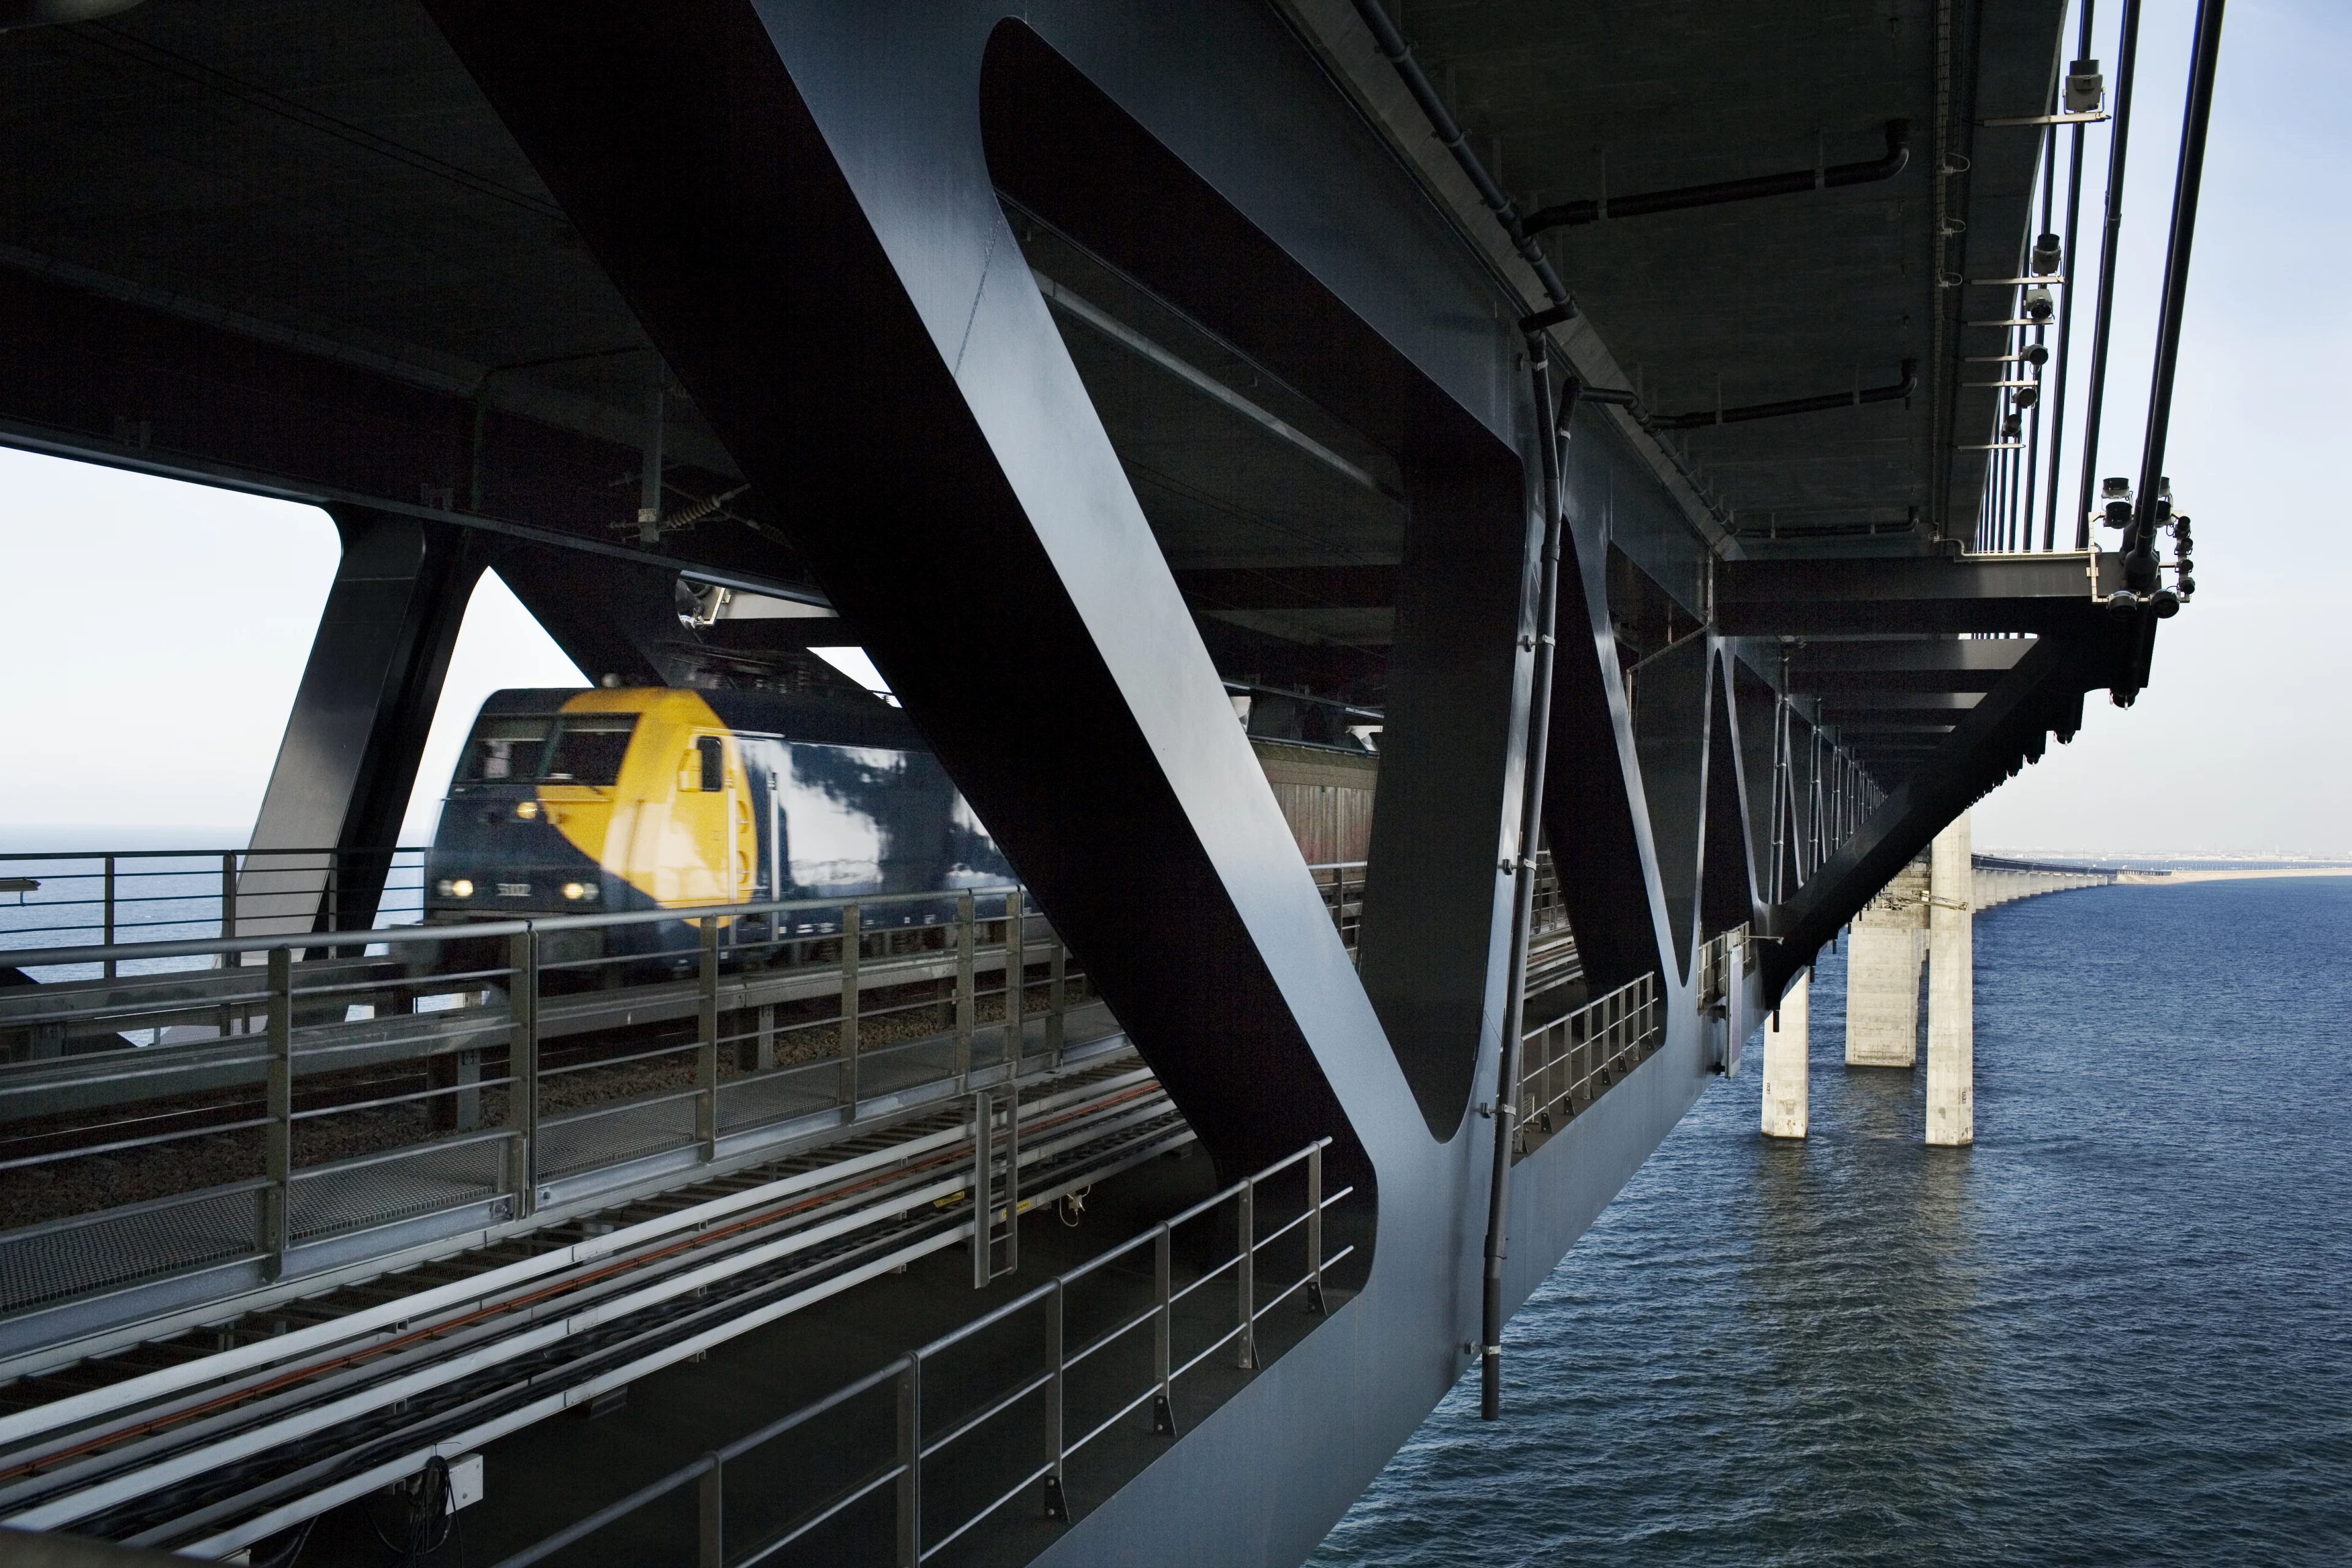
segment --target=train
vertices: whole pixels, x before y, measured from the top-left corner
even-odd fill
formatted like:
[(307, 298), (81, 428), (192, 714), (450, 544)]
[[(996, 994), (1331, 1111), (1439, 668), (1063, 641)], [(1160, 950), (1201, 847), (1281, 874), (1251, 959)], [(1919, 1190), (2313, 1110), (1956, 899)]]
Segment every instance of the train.
[[(1013, 867), (901, 710), (882, 702), (750, 689), (596, 688), (500, 689), (485, 700), (460, 755), (425, 861), (424, 917), (429, 925), (791, 900), (805, 907), (730, 917), (721, 922), (730, 949), (836, 931), (845, 903), (894, 895), (936, 893), (859, 909), (861, 931), (950, 922), (965, 889), (1000, 889), (976, 898), (976, 915), (1001, 917)], [(541, 941), (543, 963), (634, 958), (682, 969), (695, 963), (700, 931), (683, 918), (551, 931)]]
[[(955, 920), (960, 896), (975, 888), (975, 918), (1002, 918), (1013, 868), (902, 711), (884, 702), (749, 689), (595, 688), (500, 689), (482, 705), (454, 773), (425, 863), (425, 919), (430, 925), (788, 901), (802, 907), (722, 920), (728, 949), (836, 932), (845, 903), (896, 895), (939, 894), (860, 906), (861, 931), (940, 924)], [(1253, 734), (1253, 751), (1307, 862), (1362, 861), (1368, 849), (1377, 756)], [(541, 961), (557, 963), (622, 958), (686, 969), (697, 962), (700, 932), (684, 918), (547, 932)], [(501, 959), (452, 941), (440, 967), (490, 966)]]

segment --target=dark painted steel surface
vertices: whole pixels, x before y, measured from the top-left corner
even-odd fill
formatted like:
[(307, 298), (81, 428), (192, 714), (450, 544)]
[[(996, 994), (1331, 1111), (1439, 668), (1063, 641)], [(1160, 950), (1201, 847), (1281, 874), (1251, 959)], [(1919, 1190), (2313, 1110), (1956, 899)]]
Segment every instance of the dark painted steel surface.
[[(1286, 1562), (1299, 1558), (1461, 1370), (1475, 1327), (1480, 1139), (1462, 1135), (1477, 1074), (1491, 1086), (1506, 926), (1500, 869), (1529, 658), (1512, 645), (1530, 609), (1535, 510), (1518, 459), (1514, 332), (1414, 196), (1263, 14), (1238, 6), (1178, 18), (1052, 6), (1003, 31), (985, 8), (800, 7), (638, 21), (446, 5), (436, 14), (749, 475), (803, 498), (803, 540), (832, 599), (866, 628), (876, 660), (1070, 939), (1091, 953), (1099, 986), (1221, 1163), (1336, 1131), (1378, 1182), (1380, 1230), (1366, 1292), (1134, 1483), (1080, 1519), (1055, 1559)], [(1402, 691), (1392, 702), (1380, 824), (1413, 821), (1416, 774), (1451, 795), (1441, 827), (1484, 872), (1432, 864), (1416, 947), (1479, 932), (1475, 950), (1446, 962), (1456, 1012), (1424, 1040), (1396, 1037), (1348, 963), (1266, 794), (1212, 665), (1011, 237), (991, 184), (1000, 182), (1396, 450), (1421, 526), (1453, 547), (1401, 628), (1397, 679), (1456, 665), (1446, 713)], [(1705, 1081), (1688, 1003), (1665, 1050), (1517, 1178), (1544, 1191), (1516, 1209), (1509, 1298), (1522, 1297)], [(1607, 503), (1585, 492), (1586, 533)]]

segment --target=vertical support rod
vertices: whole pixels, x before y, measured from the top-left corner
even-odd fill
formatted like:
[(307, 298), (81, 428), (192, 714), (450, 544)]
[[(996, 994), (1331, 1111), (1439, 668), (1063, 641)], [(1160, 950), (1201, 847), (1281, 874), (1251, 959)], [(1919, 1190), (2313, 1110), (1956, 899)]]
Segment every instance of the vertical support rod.
[(705, 1456), (705, 1468), (698, 1484), (698, 1568), (724, 1568), (723, 1492), (722, 1458), (716, 1451)]
[(1171, 1335), (1172, 1284), (1171, 1235), (1168, 1225), (1162, 1222), (1154, 1234), (1155, 1299), (1154, 1332), (1155, 1375), (1159, 1386), (1154, 1404), (1153, 1429), (1156, 1436), (1176, 1436), (1172, 1410)]
[[(223, 940), (233, 940), (237, 934), (236, 853), (230, 851), (223, 853), (221, 873), (221, 936)], [(224, 955), (224, 965), (233, 962)]]
[(976, 1010), (975, 953), (976, 924), (973, 895), (967, 890), (958, 897), (955, 932), (957, 951), (954, 1008), (954, 1068), (959, 1093), (969, 1089)]
[(1783, 859), (1786, 849), (1785, 824), (1788, 808), (1789, 763), (1788, 702), (1786, 692), (1789, 678), (1787, 659), (1783, 657), (1781, 690), (1775, 692), (1772, 775), (1770, 784), (1770, 867), (1767, 879), (1767, 903), (1778, 904), (1786, 898), (1783, 883)]
[(511, 1187), (518, 1218), (534, 1214), (538, 1198), (537, 1172), (540, 1114), (539, 936), (534, 927), (509, 937), (510, 1000), (509, 1092), (518, 1139)]
[[(2069, 283), (2061, 292), (2056, 353), (2046, 383), (2054, 384), (2050, 429), (2051, 463), (2048, 468), (2043, 550), (2054, 551), (2065, 420), (2074, 282), (2077, 276), (2076, 246), (2086, 126), (2077, 123), (2072, 129), (2066, 219), (2061, 272)], [(2095, 6), (2094, 0), (2080, 0), (2077, 60), (2086, 60), (2089, 56)]]
[(1323, 1142), (1319, 1141), (1309, 1147), (1307, 1159), (1307, 1206), (1306, 1225), (1307, 1257), (1307, 1302), (1310, 1312), (1319, 1317), (1328, 1312), (1324, 1291), (1322, 1266), (1325, 1254), (1324, 1242), (1322, 1163)]
[(2224, 0), (2199, 0), (2157, 336), (2157, 350), (2133, 526), (2127, 542), (2126, 585), (2142, 594), (2154, 589), (2159, 578), (2157, 556), (2158, 507), (2177, 372), (2177, 364), (2224, 11)]
[[(116, 940), (117, 879), (117, 858), (110, 854), (104, 857), (103, 876), (103, 944), (111, 947)], [(118, 962), (110, 957), (104, 964), (104, 978), (111, 980), (118, 978)]]
[(1236, 1222), (1237, 1258), (1236, 1280), (1239, 1334), (1235, 1365), (1245, 1371), (1255, 1371), (1259, 1366), (1255, 1341), (1255, 1260), (1256, 1248), (1255, 1223), (1256, 1180), (1254, 1176), (1245, 1181), (1239, 1194)]
[(1526, 646), (1533, 655), (1526, 741), (1506, 1012), (1498, 1051), (1493, 1110), (1495, 1131), (1482, 1287), (1482, 1419), (1498, 1419), (1504, 1262), (1507, 1258), (1509, 1187), (1525, 1011), (1527, 966), (1548, 754), (1563, 518), (1559, 478), (1562, 431), (1571, 419), (1580, 384), (1570, 377), (1567, 407), (1556, 413), (1544, 333), (1532, 331), (1527, 338), (1540, 464), (1541, 561), (1538, 601)]
[(862, 942), (859, 907), (855, 902), (844, 906), (841, 923), (841, 994), (839, 1031), (840, 1088), (844, 1121), (853, 1121), (857, 1118), (861, 1091), (859, 1078), (859, 1036), (860, 966)]
[(291, 1237), (290, 1180), (293, 1098), (291, 951), (284, 946), (270, 949), (268, 957), (268, 1076), (265, 1139), (265, 1176), (269, 1184), (263, 1191), (263, 1266), (268, 1279), (281, 1278)]
[(2116, 96), (2109, 153), (2100, 270), (2087, 387), (2084, 445), (2079, 484), (2075, 548), (2085, 551), (2091, 547), (2091, 500), (2097, 468), (2104, 394), (2123, 210), (2122, 206), (2141, 0), (2122, 0)]
[(1049, 934), (1049, 980), (1048, 1010), (1045, 1025), (1046, 1048), (1050, 1070), (1059, 1071), (1065, 1045), (1067, 1002), (1066, 978), (1066, 947), (1057, 931)]
[(718, 1025), (719, 918), (707, 916), (700, 923), (700, 939), (697, 1067), (697, 1133), (705, 1161), (715, 1159), (718, 1132)]
[(1020, 1205), (1020, 1093), (1017, 1082), (1008, 1079), (1005, 1089), (1006, 1146), (1004, 1159), (1003, 1208), (1005, 1230), (1005, 1260), (1003, 1274), (1017, 1271)]
[(1018, 1075), (1024, 1046), (1024, 1024), (1025, 1016), (1025, 923), (1020, 889), (1009, 890), (1005, 897), (1004, 975), (1004, 1064), (1008, 1080)]
[(1058, 1276), (1053, 1282), (1045, 1301), (1046, 1369), (1049, 1381), (1045, 1406), (1045, 1462), (1048, 1468), (1044, 1485), (1043, 1514), (1048, 1520), (1066, 1523), (1069, 1518), (1066, 1489), (1066, 1363), (1064, 1286)]
[(992, 1094), (986, 1089), (974, 1091), (971, 1103), (973, 1162), (971, 1178), (973, 1213), (971, 1247), (972, 1281), (974, 1289), (984, 1289), (993, 1277), (994, 1174), (993, 1167), (994, 1105)]
[(921, 1362), (919, 1356), (908, 1356), (898, 1384), (898, 1463), (897, 1542), (898, 1568), (920, 1568), (921, 1559)]

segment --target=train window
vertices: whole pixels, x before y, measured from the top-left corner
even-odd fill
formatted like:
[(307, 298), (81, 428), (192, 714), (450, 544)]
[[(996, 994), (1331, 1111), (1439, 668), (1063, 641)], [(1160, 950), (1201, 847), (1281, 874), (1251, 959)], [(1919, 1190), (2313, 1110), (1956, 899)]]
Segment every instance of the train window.
[(532, 780), (538, 776), (551, 718), (537, 716), (498, 716), (482, 719), (470, 741), (458, 774), (463, 782), (520, 782)]
[(719, 792), (725, 787), (723, 742), (720, 737), (705, 735), (696, 738), (695, 745), (700, 759), (700, 775), (699, 787), (705, 792)]
[(548, 757), (547, 781), (608, 787), (616, 784), (638, 717), (634, 713), (570, 714), (562, 719)]

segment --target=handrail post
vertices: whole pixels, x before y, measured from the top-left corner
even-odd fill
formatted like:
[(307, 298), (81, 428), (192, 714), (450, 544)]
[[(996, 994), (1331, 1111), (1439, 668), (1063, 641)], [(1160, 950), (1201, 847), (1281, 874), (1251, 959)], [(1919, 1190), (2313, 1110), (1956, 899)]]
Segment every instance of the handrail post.
[(1003, 1209), (1006, 1227), (1004, 1274), (1017, 1272), (1020, 1205), (1020, 1091), (1017, 1082), (1007, 1080), (1005, 1107), (1006, 1142)]
[[(221, 936), (224, 941), (236, 939), (237, 932), (236, 853), (226, 850), (222, 857)], [(224, 967), (230, 964), (229, 955), (223, 954)]]
[(1024, 1047), (1023, 1033), (1025, 1016), (1025, 973), (1026, 952), (1024, 921), (1020, 889), (1009, 889), (1005, 899), (1004, 978), (1004, 1065), (1008, 1079), (1018, 1076)]
[(1066, 947), (1056, 931), (1049, 933), (1049, 982), (1048, 1012), (1045, 1024), (1046, 1044), (1049, 1069), (1056, 1071), (1060, 1068), (1064, 1048), (1067, 1002), (1066, 986)]
[(1171, 1437), (1177, 1436), (1172, 1409), (1171, 1335), (1172, 1289), (1171, 1240), (1170, 1227), (1164, 1221), (1156, 1230), (1154, 1239), (1154, 1264), (1157, 1309), (1154, 1319), (1155, 1372), (1159, 1387), (1154, 1402), (1153, 1434)]
[(921, 1415), (920, 1357), (909, 1354), (898, 1383), (898, 1431), (899, 1474), (898, 1484), (897, 1559), (901, 1568), (921, 1568)]
[(958, 895), (955, 941), (957, 949), (954, 1006), (954, 1068), (959, 1094), (970, 1089), (971, 1062), (976, 1008), (974, 965), (976, 937), (974, 898), (969, 890)]
[(974, 1289), (984, 1289), (992, 1277), (993, 1180), (993, 1095), (986, 1089), (974, 1091), (971, 1103), (973, 1151), (971, 1179), (973, 1222), (971, 1247), (972, 1280)]
[(856, 1121), (860, 1098), (859, 1066), (859, 973), (862, 942), (859, 908), (854, 901), (844, 906), (841, 922), (841, 968), (842, 979), (839, 1033), (840, 1078), (839, 1093), (845, 1123)]
[(1049, 1382), (1045, 1414), (1045, 1460), (1050, 1468), (1044, 1482), (1043, 1511), (1045, 1519), (1067, 1524), (1069, 1518), (1066, 1489), (1066, 1376), (1064, 1284), (1057, 1276), (1045, 1300), (1047, 1360)]
[(1306, 1228), (1308, 1255), (1307, 1302), (1309, 1312), (1318, 1317), (1328, 1315), (1323, 1284), (1324, 1245), (1322, 1163), (1323, 1145), (1318, 1142), (1308, 1149), (1307, 1160), (1307, 1207)]
[(512, 1184), (517, 1217), (530, 1216), (536, 1210), (540, 1110), (539, 966), (539, 935), (534, 927), (509, 937), (509, 968), (510, 1028), (509, 1076), (511, 1081), (509, 1095), (519, 1138)]
[[(103, 925), (102, 939), (104, 945), (111, 947), (116, 942), (117, 872), (117, 859), (113, 854), (104, 856), (103, 871)], [(118, 961), (110, 957), (104, 964), (104, 977), (109, 980), (118, 979)]]
[(697, 1061), (697, 1136), (704, 1161), (715, 1159), (719, 1128), (718, 1101), (718, 1016), (719, 919), (706, 916), (701, 921)]
[(723, 1568), (724, 1553), (722, 1458), (715, 1451), (706, 1455), (706, 1467), (698, 1485), (698, 1568)]
[(1256, 1371), (1259, 1365), (1255, 1342), (1255, 1201), (1257, 1179), (1253, 1175), (1244, 1182), (1238, 1196), (1237, 1228), (1237, 1305), (1240, 1330), (1235, 1364), (1243, 1371)]
[(269, 1184), (263, 1191), (262, 1246), (264, 1272), (271, 1280), (281, 1277), (291, 1232), (290, 1193), (293, 1093), (291, 1025), (291, 950), (282, 946), (268, 951), (267, 1125), (265, 1129), (265, 1175)]

